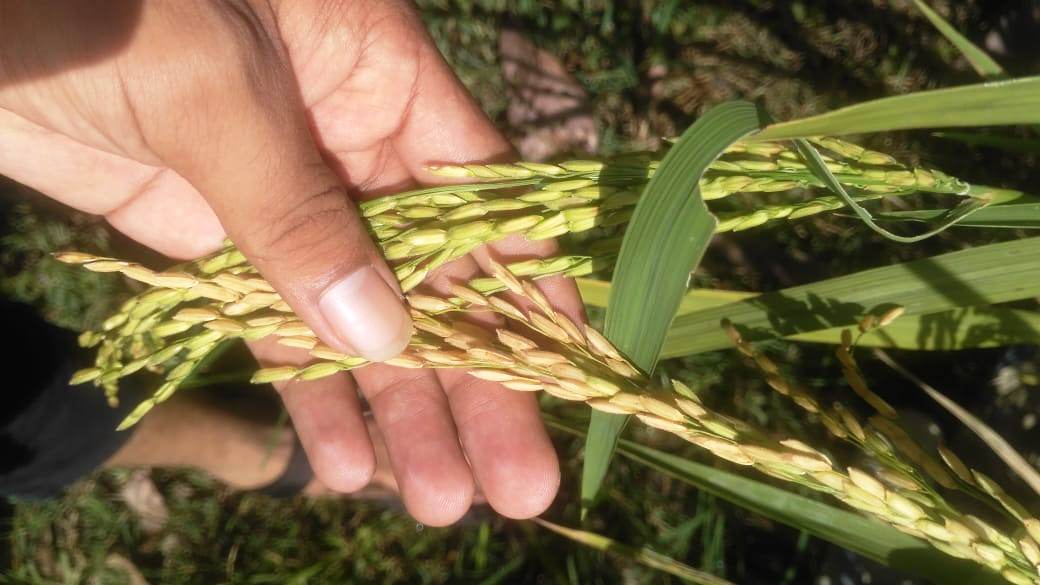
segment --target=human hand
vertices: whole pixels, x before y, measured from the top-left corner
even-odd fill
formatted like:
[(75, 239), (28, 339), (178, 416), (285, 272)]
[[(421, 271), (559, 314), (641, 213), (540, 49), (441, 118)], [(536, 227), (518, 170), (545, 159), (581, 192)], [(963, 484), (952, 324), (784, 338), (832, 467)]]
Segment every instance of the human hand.
[[(401, 1), (145, 1), (0, 0), (0, 172), (81, 210), (104, 215), (122, 232), (167, 255), (188, 259), (216, 249), (226, 232), (327, 345), (378, 360), (392, 357), (406, 345), (410, 325), (393, 276), (365, 232), (350, 200), (439, 180), (423, 170), (428, 163), (482, 161), (509, 156), (510, 149), (443, 62), (410, 5)], [(468, 510), (477, 483), (494, 509), (513, 518), (541, 513), (553, 499), (560, 479), (557, 460), (540, 420), (534, 398), (451, 370), (407, 370), (375, 364), (354, 372), (314, 381), (285, 383), (278, 387), (318, 477), (331, 489), (348, 492), (365, 486), (374, 471), (374, 458), (355, 389), (364, 393), (384, 434), (404, 503), (417, 520), (434, 526), (452, 523)], [(474, 277), (491, 256), (503, 261), (551, 253), (553, 244), (513, 239), (485, 248), (438, 271), (427, 283), (443, 293), (450, 283)], [(581, 303), (571, 281), (547, 278), (540, 285), (557, 307), (574, 319), (582, 319)], [(262, 344), (254, 350), (261, 360), (300, 360), (281, 346)]]

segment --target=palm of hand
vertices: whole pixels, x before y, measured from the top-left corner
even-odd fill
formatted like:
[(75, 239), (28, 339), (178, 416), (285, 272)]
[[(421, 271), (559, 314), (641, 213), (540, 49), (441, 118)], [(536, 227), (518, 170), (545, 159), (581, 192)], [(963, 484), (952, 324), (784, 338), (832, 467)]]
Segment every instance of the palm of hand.
[[(135, 40), (107, 58), (94, 80), (76, 76), (76, 63), (64, 74), (30, 81), (44, 91), (55, 89), (66, 95), (61, 111), (24, 107), (26, 100), (0, 86), (0, 118), (17, 136), (4, 143), (23, 147), (6, 151), (1, 170), (76, 208), (106, 216), (117, 228), (146, 245), (174, 257), (191, 258), (213, 249), (225, 235), (214, 212), (193, 186), (167, 165), (149, 144), (206, 139), (207, 128), (198, 135), (177, 136), (185, 119), (193, 114), (182, 103), (220, 98), (189, 85), (162, 99), (153, 100), (148, 87), (157, 69), (177, 66), (160, 60), (157, 47), (138, 48)], [(290, 89), (302, 99), (314, 136), (326, 157), (361, 197), (374, 190), (407, 184), (425, 161), (402, 140), (404, 153), (398, 154), (392, 140), (403, 132), (421, 81), (419, 73), (425, 61), (439, 66), (414, 15), (390, 3), (342, 8), (334, 15), (315, 14), (321, 2), (291, 2), (278, 18), (275, 42), (283, 42), (297, 85)], [(501, 154), (509, 148), (497, 135), (465, 150)], [(117, 87), (141, 90), (116, 100)], [(453, 96), (439, 95), (432, 99), (470, 99), (456, 90)], [(401, 158), (417, 156), (417, 165), (406, 165)], [(455, 89), (439, 82), (439, 91)], [(93, 100), (100, 85), (102, 99)], [(148, 119), (139, 119), (142, 110), (148, 112)]]

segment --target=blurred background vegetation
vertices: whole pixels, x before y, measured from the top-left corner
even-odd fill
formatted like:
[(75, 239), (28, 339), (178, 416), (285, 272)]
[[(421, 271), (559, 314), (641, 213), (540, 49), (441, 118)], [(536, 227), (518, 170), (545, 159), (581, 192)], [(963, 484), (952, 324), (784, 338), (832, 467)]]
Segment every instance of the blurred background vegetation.
[[(760, 101), (778, 119), (800, 116), (871, 98), (976, 81), (973, 70), (905, 0), (731, 0), (419, 0), (430, 31), (462, 80), (525, 154), (540, 156), (601, 154), (658, 148), (710, 106), (735, 97)], [(78, 483), (60, 502), (9, 503), (3, 515), (5, 583), (667, 583), (672, 578), (564, 540), (531, 523), (502, 520), (486, 509), (476, 509), (457, 527), (434, 529), (418, 525), (397, 506), (344, 500), (281, 500), (232, 492), (201, 474), (156, 470), (144, 476), (156, 487), (168, 514), (158, 527), (124, 502), (124, 487), (142, 477), (130, 471), (109, 471)], [(910, 583), (871, 563), (619, 458), (609, 477), (604, 500), (585, 527), (630, 545), (645, 546), (738, 583)], [(110, 230), (101, 220), (71, 212), (11, 183), (0, 187), (0, 295), (34, 304), (52, 321), (75, 330), (93, 326), (132, 291), (121, 279), (60, 266), (45, 254), (61, 248), (111, 253), (161, 266), (163, 261)], [(961, 229), (912, 247), (885, 241), (851, 218), (829, 215), (716, 238), (696, 277), (699, 284), (718, 288), (765, 291), (1022, 234)], [(999, 430), (1036, 464), (1037, 353), (1030, 347), (950, 353), (899, 353), (899, 359)], [(970, 147), (922, 131), (864, 137), (863, 143), (907, 162), (935, 167), (973, 182), (1040, 192), (1038, 156)], [(728, 350), (663, 363), (669, 373), (711, 390), (712, 405), (759, 424), (826, 442), (824, 435), (801, 427), (799, 416)], [(1040, 74), (1040, 2), (963, 0), (931, 3), (955, 25), (1017, 75)], [(867, 376), (903, 412), (913, 412), (926, 432), (941, 434), (963, 454), (979, 454), (971, 463), (1013, 488), (1018, 485), (950, 418), (885, 369), (867, 365)], [(820, 388), (836, 383), (838, 369), (828, 348), (775, 342), (773, 347), (802, 379)], [(582, 440), (555, 434), (565, 473), (561, 493), (547, 517), (576, 526)], [(558, 81), (563, 100), (547, 99), (503, 63), (502, 55), (534, 51), (528, 41), (554, 57), (537, 57), (543, 73)], [(632, 428), (635, 440), (715, 465), (722, 465), (662, 433)], [(545, 399), (545, 411), (580, 422), (585, 412)], [(741, 195), (732, 205), (759, 203), (766, 197)]]

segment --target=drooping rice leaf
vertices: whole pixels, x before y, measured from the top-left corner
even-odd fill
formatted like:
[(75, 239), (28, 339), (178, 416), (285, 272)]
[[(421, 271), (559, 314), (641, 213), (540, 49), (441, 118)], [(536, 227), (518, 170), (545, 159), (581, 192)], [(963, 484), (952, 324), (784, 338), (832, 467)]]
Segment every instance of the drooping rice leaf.
[(923, 233), (911, 236), (904, 236), (893, 233), (878, 225), (870, 212), (851, 197), (833, 174), (811, 143), (804, 139), (796, 139), (794, 143), (803, 160), (814, 175), (835, 194), (840, 197), (848, 208), (852, 209), (855, 213), (867, 226), (887, 239), (902, 243), (915, 243), (939, 234), (961, 221), (983, 209), (992, 203), (991, 198), (983, 196), (972, 196), (939, 216), (929, 230)]
[[(686, 290), (690, 272), (695, 269), (718, 223), (701, 199), (698, 183), (704, 172), (730, 145), (760, 128), (759, 112), (753, 104), (737, 101), (715, 107), (695, 122), (669, 150), (639, 201), (627, 228), (614, 273), (614, 283), (608, 303), (604, 333), (636, 366), (648, 372), (654, 368), (670, 324)], [(592, 418), (586, 443), (581, 492), (583, 518), (599, 492), (618, 437), (623, 430), (627, 417), (596, 412)]]
[[(683, 297), (677, 310), (677, 316), (754, 297), (760, 293), (710, 289), (690, 289)], [(581, 296), (586, 305), (606, 308), (612, 286), (611, 282), (588, 278), (576, 278)]]
[[(933, 10), (922, 0), (914, 0), (917, 7), (939, 32), (945, 36), (951, 43), (968, 61), (979, 76), (988, 81), (994, 81), (1006, 79), (1010, 77), (1006, 70), (982, 49), (969, 40), (940, 15)], [(1040, 131), (1040, 126), (1033, 126), (1033, 130)]]
[[(1000, 347), (1019, 344), (1040, 344), (1040, 312), (994, 307), (967, 307), (923, 315), (909, 315), (901, 317), (886, 327), (872, 331), (858, 338), (857, 346), (911, 350), (938, 351)], [(784, 338), (793, 341), (833, 344), (840, 344), (842, 326), (823, 330), (791, 335)]]
[[(958, 585), (966, 583), (989, 585), (1004, 583), (1002, 578), (974, 563), (949, 557), (921, 541), (879, 522), (829, 504), (774, 487), (764, 482), (691, 461), (631, 441), (621, 440), (616, 451), (626, 457), (764, 517), (807, 532), (812, 535), (890, 567), (922, 577), (940, 585)], [(548, 415), (542, 415), (549, 426), (579, 436), (583, 433), (579, 428)]]

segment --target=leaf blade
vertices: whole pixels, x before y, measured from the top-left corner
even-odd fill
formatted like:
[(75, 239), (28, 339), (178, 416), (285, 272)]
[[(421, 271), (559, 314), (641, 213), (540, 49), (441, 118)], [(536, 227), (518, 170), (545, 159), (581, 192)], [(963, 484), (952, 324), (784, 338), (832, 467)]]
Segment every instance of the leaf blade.
[(745, 338), (751, 340), (776, 338), (836, 327), (854, 326), (865, 313), (893, 303), (905, 306), (908, 315), (923, 315), (963, 307), (988, 305), (1027, 298), (1040, 294), (1040, 236), (970, 248), (912, 262), (881, 267), (761, 295), (749, 299), (680, 316), (675, 319), (669, 333), (668, 350), (662, 357), (672, 357), (728, 348), (731, 342), (718, 325), (724, 317), (746, 332)]
[(687, 289), (688, 275), (700, 261), (717, 223), (700, 197), (698, 183), (703, 171), (730, 145), (759, 127), (759, 115), (754, 105), (746, 102), (732, 102), (715, 108), (693, 125), (669, 152), (636, 207), (627, 229), (618, 257), (607, 310), (604, 334), (638, 367), (650, 372), (656, 364), (668, 325), (672, 320)]
[(754, 136), (752, 140), (780, 140), (827, 135), (835, 136), (909, 129), (1001, 125), (1030, 124), (1040, 123), (1040, 77), (1022, 78), (925, 91), (868, 101), (811, 117), (770, 125)]
[[(999, 307), (967, 307), (923, 315), (904, 315), (888, 326), (870, 332), (857, 339), (857, 346), (864, 347), (925, 351), (944, 351), (965, 349), (1003, 347), (1020, 344), (1040, 344), (1040, 313)], [(792, 341), (833, 344), (840, 344), (842, 327), (821, 330), (793, 335), (784, 338)]]
[[(1040, 312), (1000, 307), (966, 307), (918, 315), (905, 315), (882, 329), (876, 329), (858, 338), (857, 345), (861, 347), (891, 348), (907, 350), (936, 351), (1000, 347), (1018, 344), (1040, 344)], [(689, 291), (682, 301), (677, 315), (683, 315), (756, 297), (761, 293), (737, 291), (699, 289)], [(604, 307), (610, 286), (609, 282), (580, 278), (577, 283), (586, 305)], [(788, 335), (783, 338), (792, 341), (829, 344), (840, 344), (842, 327), (832, 327)], [(671, 334), (663, 350), (664, 355), (674, 356), (683, 339)]]
[[(972, 196), (984, 196), (993, 200), (994, 204), (978, 211), (969, 218), (957, 222), (957, 227), (1034, 228), (1040, 228), (1040, 198), (1014, 190), (975, 185), (972, 189)], [(890, 212), (879, 215), (880, 219), (919, 221), (929, 221), (940, 217), (945, 210), (922, 209), (916, 210)]]
[[(718, 223), (700, 197), (699, 181), (706, 169), (733, 143), (761, 127), (758, 109), (752, 103), (736, 101), (716, 106), (695, 122), (671, 148), (646, 188), (634, 211), (621, 246), (608, 302), (604, 334), (638, 367), (648, 372), (654, 369), (670, 324), (687, 288), (688, 275), (698, 264)], [(597, 412), (591, 417), (583, 466), (581, 492), (583, 518), (599, 493), (617, 442), (628, 417)]]

